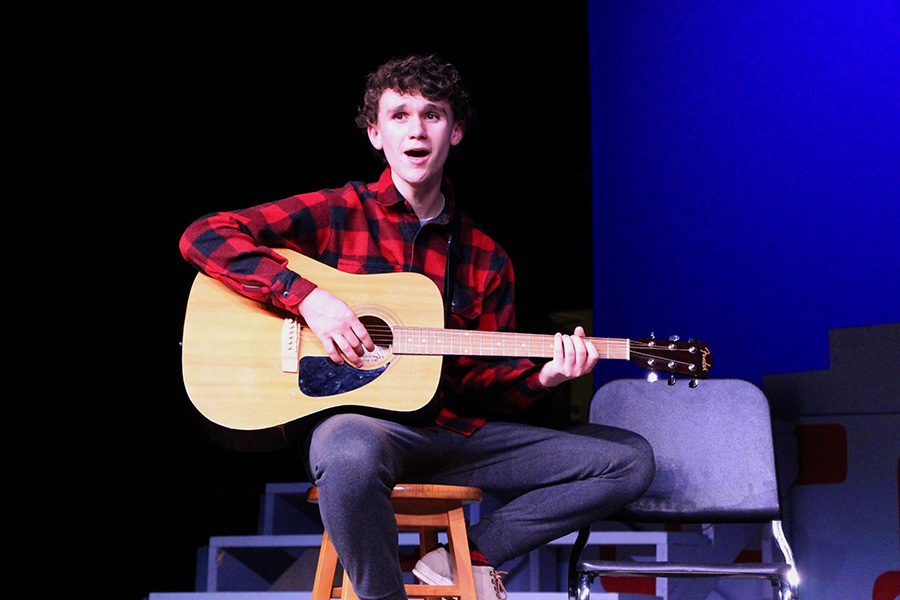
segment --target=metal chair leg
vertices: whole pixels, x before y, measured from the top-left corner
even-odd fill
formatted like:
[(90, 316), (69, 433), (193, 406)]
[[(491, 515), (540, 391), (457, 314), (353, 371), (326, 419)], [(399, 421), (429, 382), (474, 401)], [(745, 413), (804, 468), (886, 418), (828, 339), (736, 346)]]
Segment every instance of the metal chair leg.
[(780, 580), (778, 586), (779, 600), (797, 600), (799, 597), (799, 575), (796, 569), (792, 550), (785, 536), (781, 520), (772, 520), (772, 527), (773, 534), (789, 568), (784, 578)]
[(786, 578), (779, 580), (777, 585), (778, 591), (778, 600), (798, 600), (799, 596), (798, 586), (790, 581)]
[(580, 578), (581, 574), (577, 572), (577, 566), (590, 534), (590, 527), (585, 527), (579, 531), (570, 553), (568, 567), (568, 594), (569, 600), (579, 600), (581, 597), (580, 584)]
[(576, 600), (589, 600), (590, 596), (590, 586), (593, 581), (594, 577), (593, 575), (586, 573), (579, 573), (578, 576), (577, 596)]

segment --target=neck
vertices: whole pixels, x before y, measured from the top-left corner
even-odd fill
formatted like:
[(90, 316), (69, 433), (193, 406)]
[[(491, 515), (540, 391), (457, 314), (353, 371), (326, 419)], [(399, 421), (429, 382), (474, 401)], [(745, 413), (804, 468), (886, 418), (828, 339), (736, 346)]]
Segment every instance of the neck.
[(394, 177), (394, 184), (398, 191), (403, 197), (412, 207), (419, 219), (427, 219), (435, 217), (439, 214), (443, 207), (444, 202), (440, 187), (441, 179), (439, 176), (436, 181), (430, 182), (424, 182), (420, 185), (412, 185), (407, 182), (399, 181)]
[[(391, 338), (392, 349), (395, 354), (512, 357), (553, 358), (554, 353), (554, 335), (471, 330), (438, 329), (398, 325), (391, 327)], [(631, 350), (631, 341), (627, 339), (586, 337), (584, 342), (591, 343), (597, 349), (601, 358), (616, 359), (629, 359)]]

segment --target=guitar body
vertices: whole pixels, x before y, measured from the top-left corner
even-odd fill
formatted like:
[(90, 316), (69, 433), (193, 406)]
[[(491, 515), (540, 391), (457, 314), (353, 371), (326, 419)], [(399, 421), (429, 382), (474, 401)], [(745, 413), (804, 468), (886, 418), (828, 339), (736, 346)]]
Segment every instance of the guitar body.
[[(388, 341), (367, 358), (365, 367), (337, 366), (329, 360), (316, 336), (296, 316), (240, 295), (223, 284), (201, 273), (195, 279), (188, 300), (183, 336), (182, 359), (184, 382), (189, 398), (200, 413), (217, 426), (236, 431), (270, 431), (337, 408), (379, 409), (397, 413), (413, 413), (427, 406), (437, 390), (443, 357), (420, 355), (393, 355)], [(437, 286), (425, 276), (412, 273), (357, 275), (344, 273), (290, 250), (278, 250), (289, 262), (289, 267), (346, 302), (371, 330), (368, 320), (387, 331), (396, 324), (440, 328), (444, 326), (443, 301)]]

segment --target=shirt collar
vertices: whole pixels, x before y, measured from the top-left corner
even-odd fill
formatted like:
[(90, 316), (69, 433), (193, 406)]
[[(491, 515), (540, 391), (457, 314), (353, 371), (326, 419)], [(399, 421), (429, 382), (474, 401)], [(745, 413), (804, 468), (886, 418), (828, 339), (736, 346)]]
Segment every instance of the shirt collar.
[[(396, 205), (401, 202), (409, 206), (407, 202), (398, 191), (393, 183), (391, 175), (391, 170), (388, 166), (384, 171), (379, 179), (377, 186), (376, 201), (385, 206), (391, 206)], [(445, 198), (445, 202), (444, 207), (440, 214), (430, 222), (440, 224), (447, 224), (450, 220), (450, 216), (455, 209), (455, 196), (453, 192), (452, 186), (446, 177), (442, 183), (441, 190)]]

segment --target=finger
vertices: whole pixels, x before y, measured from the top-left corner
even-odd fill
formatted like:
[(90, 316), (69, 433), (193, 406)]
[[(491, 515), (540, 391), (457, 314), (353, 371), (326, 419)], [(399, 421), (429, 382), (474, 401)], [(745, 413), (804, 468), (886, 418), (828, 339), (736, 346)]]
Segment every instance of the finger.
[(576, 363), (583, 364), (588, 354), (587, 348), (588, 344), (583, 340), (583, 335), (577, 335), (577, 334), (571, 337), (571, 338), (576, 357)]
[(570, 373), (574, 366), (577, 358), (577, 354), (574, 347), (574, 342), (571, 336), (563, 334), (562, 339), (564, 358), (564, 366), (567, 373)]
[(344, 351), (352, 361), (364, 355), (365, 351), (363, 345), (355, 331), (352, 329), (342, 335), (342, 337), (349, 347), (349, 351)]
[(361, 351), (362, 347), (359, 343), (358, 339), (355, 339), (356, 343), (355, 347), (347, 337), (348, 336), (342, 334), (334, 336), (334, 339), (345, 359), (355, 366), (360, 366), (364, 363), (361, 359), (362, 352)]
[(599, 360), (599, 351), (595, 345), (585, 338), (585, 329), (581, 326), (577, 326), (573, 334), (583, 342), (585, 350), (584, 363), (584, 367), (587, 367), (587, 370), (591, 369)]
[(572, 366), (572, 370), (570, 374), (574, 376), (581, 374), (584, 370), (587, 360), (588, 352), (583, 338), (579, 336), (571, 336), (574, 358)]
[[(375, 347), (374, 343), (372, 340), (368, 331), (362, 323), (357, 320), (352, 326), (351, 329), (366, 350), (370, 351), (374, 351)], [(361, 351), (359, 355), (363, 355)]]
[(342, 364), (355, 355), (352, 351), (350, 346), (341, 334), (336, 334), (322, 341), (326, 351), (331, 359), (337, 364)]
[(564, 361), (564, 349), (562, 335), (563, 334), (557, 333), (554, 335), (553, 346), (553, 360), (561, 365)]

